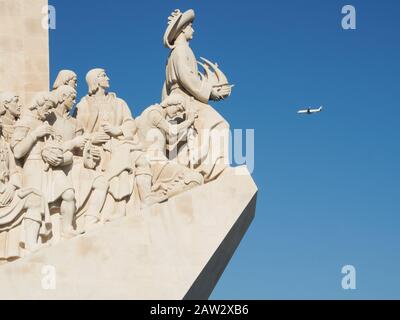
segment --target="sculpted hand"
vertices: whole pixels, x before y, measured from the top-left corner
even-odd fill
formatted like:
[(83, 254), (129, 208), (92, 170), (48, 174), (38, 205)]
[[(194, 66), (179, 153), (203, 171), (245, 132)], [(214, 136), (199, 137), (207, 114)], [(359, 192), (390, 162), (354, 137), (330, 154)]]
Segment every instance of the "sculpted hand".
[(44, 152), (43, 154), (43, 158), (45, 161), (47, 163), (53, 167), (57, 167), (61, 165), (63, 162), (63, 156), (58, 156), (49, 152)]
[(90, 149), (90, 154), (94, 161), (100, 161), (101, 157), (101, 153), (99, 149), (100, 148), (94, 147)]
[(221, 96), (219, 94), (218, 90), (216, 88), (212, 88), (210, 99), (214, 101), (219, 101), (221, 100)]
[(14, 185), (8, 184), (5, 189), (4, 193), (0, 196), (0, 204), (4, 206), (8, 204), (13, 199), (14, 195), (16, 189)]
[(103, 132), (96, 132), (98, 133), (94, 133), (91, 139), (92, 144), (99, 145), (103, 144), (110, 140), (110, 136), (107, 134)]
[(102, 125), (103, 130), (109, 135), (113, 137), (116, 137), (122, 135), (122, 130), (118, 127), (111, 126), (110, 124), (106, 123)]
[(92, 144), (86, 144), (83, 151), (84, 165), (86, 168), (93, 169), (100, 163), (101, 157), (101, 148), (100, 146), (96, 146)]
[(89, 138), (86, 136), (84, 135), (76, 137), (73, 141), (73, 144), (75, 148), (83, 149), (87, 142), (88, 142)]
[(225, 98), (231, 95), (232, 91), (232, 86), (230, 85), (225, 85), (221, 87), (219, 91), (221, 95)]
[(41, 138), (47, 135), (50, 135), (54, 133), (54, 131), (48, 123), (44, 123), (44, 124), (35, 129), (32, 133), (36, 138)]
[(231, 86), (225, 85), (227, 86), (217, 87), (213, 87), (211, 93), (211, 100), (216, 101), (224, 100), (226, 98), (231, 94)]
[(48, 162), (51, 166), (56, 167), (60, 166), (63, 162), (63, 157), (52, 157), (48, 159)]

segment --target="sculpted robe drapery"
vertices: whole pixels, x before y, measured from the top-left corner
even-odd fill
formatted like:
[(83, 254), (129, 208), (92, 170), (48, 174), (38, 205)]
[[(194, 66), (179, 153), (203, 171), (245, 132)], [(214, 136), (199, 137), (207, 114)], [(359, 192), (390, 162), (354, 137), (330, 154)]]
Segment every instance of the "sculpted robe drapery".
[[(47, 236), (49, 231), (48, 226), (50, 221), (48, 208), (47, 204), (41, 196), (39, 190), (22, 188), (20, 173), (16, 165), (15, 160), (8, 143), (7, 144), (2, 136), (0, 139), (0, 173), (4, 179), (0, 183), (0, 196), (5, 190), (7, 184), (13, 185), (16, 189), (14, 195), (8, 204), (0, 205), (0, 262), (3, 260), (22, 257), (23, 249), (21, 245), (24, 241), (24, 232), (23, 219), (30, 219), (42, 224), (41, 231), (41, 235)], [(42, 209), (40, 213), (31, 214), (26, 211), (27, 202), (32, 194), (42, 199)]]
[(73, 188), (64, 170), (63, 166), (52, 168), (43, 160), (42, 153), (47, 146), (46, 139), (51, 143), (52, 138), (47, 138), (34, 139), (30, 133), (44, 123), (37, 119), (30, 113), (27, 113), (16, 123), (11, 145), (14, 152), (18, 148), (28, 150), (26, 153), (19, 161), (22, 167), (22, 186), (26, 188), (33, 188), (39, 190), (46, 198), (47, 203), (52, 203), (60, 199), (62, 194), (66, 191)]
[(2, 116), (0, 120), (2, 123), (2, 136), (5, 138), (6, 142), (10, 143), (14, 130), (15, 125), (15, 121), (10, 119), (5, 116)]
[(172, 50), (168, 59), (166, 70), (166, 89), (168, 95), (178, 89), (182, 90), (186, 95), (190, 96), (207, 105), (210, 98), (212, 88), (206, 81), (201, 79), (199, 75), (198, 67), (196, 58), (192, 50), (187, 43), (178, 43), (173, 50)]
[(135, 128), (135, 122), (125, 101), (119, 98), (113, 93), (109, 93), (104, 96), (87, 96), (83, 98), (77, 106), (77, 120), (82, 125), (85, 134), (91, 134), (103, 131), (101, 124), (107, 123), (120, 128), (123, 134), (117, 138), (113, 138), (103, 145), (102, 159), (100, 165), (95, 169), (104, 173), (105, 178), (109, 181), (110, 185), (109, 192), (116, 200), (120, 200), (131, 195), (133, 191), (133, 179), (132, 172), (135, 161), (133, 158), (134, 142), (133, 140)]
[[(205, 79), (200, 77), (196, 58), (192, 50), (186, 42), (176, 43), (169, 56), (166, 68), (166, 80), (163, 92), (163, 98), (173, 93), (180, 94), (186, 99), (186, 106), (194, 107), (198, 114), (198, 118), (195, 121), (194, 126), (198, 134), (195, 140), (195, 145), (198, 150), (204, 146), (208, 149), (201, 158), (195, 169), (203, 174), (206, 182), (215, 179), (229, 164), (227, 157), (228, 153), (229, 133), (229, 125), (225, 119), (213, 108), (208, 103), (211, 94), (212, 88)], [(211, 135), (221, 136), (221, 143), (214, 143), (211, 137), (205, 138), (209, 141), (204, 141), (201, 136), (208, 129)], [(180, 161), (188, 157), (186, 154), (189, 152), (186, 146), (179, 153)]]
[(82, 213), (80, 210), (88, 197), (92, 188), (95, 178), (99, 176), (95, 171), (85, 168), (83, 164), (82, 151), (72, 147), (71, 145), (71, 141), (78, 136), (83, 134), (83, 128), (75, 118), (70, 117), (60, 114), (56, 109), (53, 113), (49, 122), (52, 126), (57, 135), (61, 136), (63, 143), (64, 149), (73, 152), (73, 163), (62, 168), (68, 177), (75, 191), (76, 205), (78, 214)]

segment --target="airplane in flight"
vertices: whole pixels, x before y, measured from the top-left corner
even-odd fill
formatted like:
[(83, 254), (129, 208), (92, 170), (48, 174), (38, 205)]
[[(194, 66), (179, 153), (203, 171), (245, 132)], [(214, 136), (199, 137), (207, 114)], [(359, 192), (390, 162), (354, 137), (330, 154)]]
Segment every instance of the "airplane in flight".
[(322, 106), (317, 109), (313, 109), (309, 108), (300, 110), (296, 113), (300, 114), (309, 114), (307, 115), (318, 113), (322, 111), (323, 107)]

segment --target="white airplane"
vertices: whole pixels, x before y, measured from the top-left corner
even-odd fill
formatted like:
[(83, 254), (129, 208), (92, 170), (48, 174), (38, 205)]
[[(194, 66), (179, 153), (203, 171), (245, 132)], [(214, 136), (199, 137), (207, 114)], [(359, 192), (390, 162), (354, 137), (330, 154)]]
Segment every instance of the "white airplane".
[(300, 110), (296, 113), (300, 114), (311, 114), (318, 113), (322, 111), (323, 107), (322, 106), (317, 109), (313, 109), (309, 108)]

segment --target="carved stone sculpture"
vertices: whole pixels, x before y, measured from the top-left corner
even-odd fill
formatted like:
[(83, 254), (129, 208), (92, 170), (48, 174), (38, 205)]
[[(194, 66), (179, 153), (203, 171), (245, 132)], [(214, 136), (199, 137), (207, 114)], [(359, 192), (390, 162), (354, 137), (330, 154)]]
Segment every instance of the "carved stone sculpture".
[[(169, 18), (168, 26), (164, 35), (164, 45), (171, 50), (168, 58), (166, 70), (166, 79), (163, 91), (163, 97), (173, 94), (180, 94), (185, 98), (187, 106), (196, 110), (198, 117), (194, 123), (191, 133), (192, 146), (186, 145), (178, 151), (181, 162), (185, 158), (184, 164), (193, 168), (202, 173), (206, 182), (210, 181), (218, 177), (229, 165), (228, 157), (229, 125), (221, 115), (208, 104), (209, 100), (219, 101), (228, 97), (231, 93), (231, 87), (227, 82), (226, 77), (220, 76), (221, 84), (214, 80), (218, 78), (215, 74), (212, 78), (208, 63), (207, 68), (209, 76), (204, 76), (199, 72), (197, 60), (189, 44), (193, 37), (194, 31), (192, 25), (196, 15), (192, 9), (182, 13), (176, 9)], [(218, 70), (217, 74), (223, 74)]]
[(188, 114), (188, 119), (179, 124), (171, 124), (168, 120), (173, 120), (185, 113), (184, 104), (184, 99), (178, 95), (170, 95), (159, 105), (154, 105), (149, 107), (142, 113), (137, 122), (139, 137), (150, 160), (153, 177), (153, 185), (152, 190), (166, 194), (168, 198), (186, 190), (188, 190), (203, 183), (203, 178), (201, 174), (167, 158), (167, 141), (183, 134), (193, 123), (195, 119), (195, 113)]
[(55, 90), (62, 86), (63, 85), (67, 85), (71, 87), (76, 90), (77, 88), (77, 77), (76, 73), (70, 70), (61, 70), (58, 74), (58, 75), (53, 85), (53, 90)]
[(51, 94), (45, 92), (37, 94), (34, 98), (25, 115), (16, 123), (11, 145), (15, 158), (21, 162), (22, 170), (22, 186), (25, 188), (32, 188), (40, 190), (46, 197), (47, 202), (51, 206), (59, 206), (62, 219), (62, 236), (68, 238), (76, 235), (73, 229), (73, 222), (75, 211), (75, 193), (72, 185), (67, 178), (64, 168), (72, 163), (73, 159), (71, 152), (63, 148), (61, 136), (57, 134), (47, 121), (47, 119), (55, 105)]
[[(49, 235), (49, 228), (50, 218), (47, 204), (39, 189), (30, 188), (22, 188), (21, 181), (21, 176), (16, 164), (14, 157), (9, 145), (5, 140), (4, 137), (0, 137), (0, 263), (18, 258), (24, 256), (24, 252), (35, 252), (40, 246), (39, 234), (45, 237)], [(0, 130), (2, 128), (0, 122)]]
[(115, 213), (113, 219), (126, 215), (126, 205), (133, 192), (135, 181), (140, 198), (144, 203), (149, 205), (163, 199), (159, 199), (152, 194), (151, 187), (152, 175), (150, 165), (142, 150), (142, 146), (135, 139), (136, 125), (129, 108), (125, 101), (119, 98), (113, 93), (108, 93), (109, 79), (103, 69), (94, 69), (88, 72), (86, 79), (89, 89), (89, 94), (81, 100), (77, 107), (77, 119), (82, 125), (86, 134), (90, 135), (91, 145), (101, 146), (101, 159), (95, 169), (103, 173), (109, 185), (108, 196), (102, 212)]
[(100, 215), (107, 195), (108, 184), (101, 172), (93, 170), (94, 166), (92, 164), (95, 158), (100, 159), (100, 153), (94, 146), (90, 146), (88, 135), (84, 134), (84, 129), (75, 118), (70, 116), (70, 112), (76, 101), (76, 91), (73, 86), (67, 85), (62, 85), (53, 91), (57, 99), (57, 105), (54, 111), (54, 115), (55, 119), (52, 124), (56, 131), (60, 132), (65, 142), (64, 148), (73, 153), (73, 162), (67, 170), (67, 174), (71, 181), (75, 191), (77, 212), (77, 219), (84, 217), (85, 221), (79, 224), (86, 230), (90, 230), (100, 219)]
[(21, 111), (22, 107), (19, 100), (19, 96), (14, 93), (9, 93), (5, 92), (5, 93), (0, 94), (0, 117), (2, 125), (2, 135), (7, 142), (10, 142), (14, 131), (15, 126), (15, 122), (18, 120), (21, 115)]
[[(148, 107), (135, 119), (126, 101), (109, 91), (110, 81), (104, 69), (94, 68), (86, 74), (88, 93), (76, 106), (78, 78), (73, 70), (60, 70), (50, 92), (30, 89), (26, 92), (11, 93), (12, 88), (0, 88), (0, 265), (0, 297), (49, 298), (50, 292), (35, 287), (41, 274), (37, 269), (44, 265), (56, 266), (60, 281), (51, 298), (105, 298), (117, 291), (115, 298), (207, 298), (253, 217), (257, 190), (246, 168), (230, 168), (228, 160), (229, 124), (208, 102), (226, 99), (231, 95), (232, 86), (217, 65), (204, 58), (198, 63), (189, 43), (193, 38), (194, 10), (183, 12), (176, 10), (171, 15), (164, 36), (164, 45), (170, 49), (166, 70), (166, 78), (161, 102)], [(36, 92), (29, 104), (24, 101)], [(18, 96), (24, 97), (22, 106)], [(29, 293), (23, 290), (28, 285)]]

